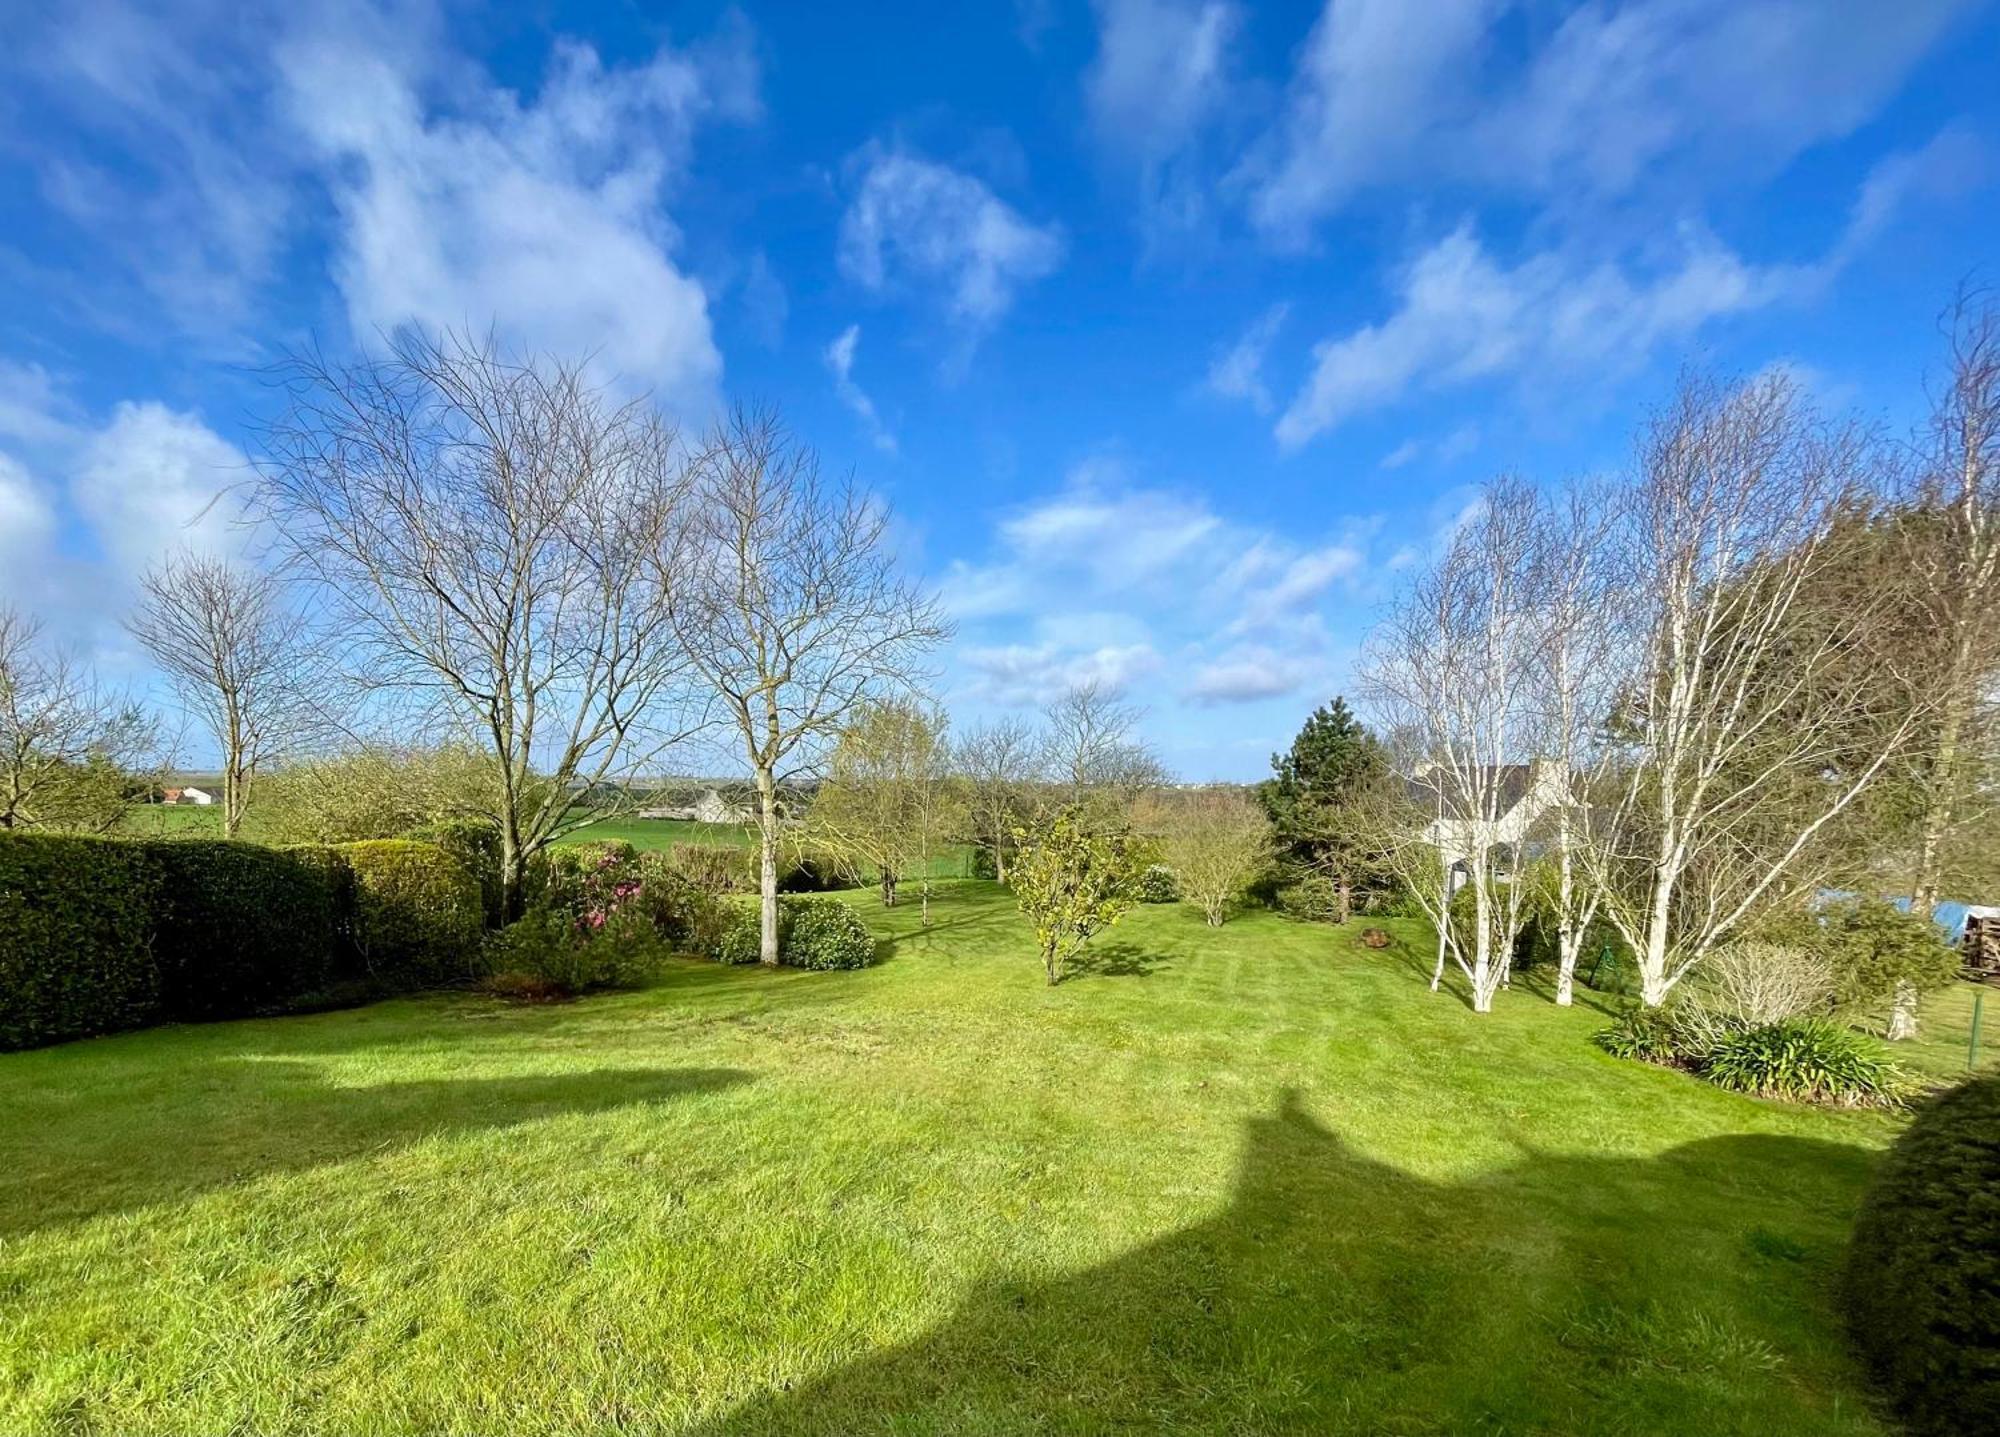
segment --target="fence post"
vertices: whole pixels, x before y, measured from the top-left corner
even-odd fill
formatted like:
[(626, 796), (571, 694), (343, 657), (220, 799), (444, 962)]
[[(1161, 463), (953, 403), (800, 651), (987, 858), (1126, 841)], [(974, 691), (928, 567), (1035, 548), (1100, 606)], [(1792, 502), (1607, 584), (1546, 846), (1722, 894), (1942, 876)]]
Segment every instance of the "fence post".
[(1967, 1068), (1969, 1072), (1976, 1068), (1983, 1010), (1983, 986), (1975, 991), (1974, 1004), (1968, 1046)]

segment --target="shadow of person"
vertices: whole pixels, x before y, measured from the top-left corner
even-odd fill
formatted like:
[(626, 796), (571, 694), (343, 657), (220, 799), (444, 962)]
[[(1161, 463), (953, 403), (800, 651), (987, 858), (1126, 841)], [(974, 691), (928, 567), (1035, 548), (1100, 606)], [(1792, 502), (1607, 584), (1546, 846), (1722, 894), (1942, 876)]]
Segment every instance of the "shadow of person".
[[(914, 1339), (748, 1401), (696, 1430), (705, 1437), (787, 1434), (1152, 1431), (1341, 1433), (1871, 1431), (1868, 1425), (1770, 1426), (1771, 1401), (1795, 1395), (1769, 1368), (1802, 1343), (1790, 1314), (1747, 1296), (1715, 1301), (1716, 1280), (1760, 1282), (1809, 1307), (1817, 1301), (1810, 1274), (1730, 1273), (1746, 1261), (1735, 1230), (1717, 1248), (1714, 1208), (1748, 1208), (1782, 1224), (1788, 1201), (1851, 1201), (1870, 1159), (1835, 1145), (1788, 1138), (1716, 1138), (1644, 1160), (1538, 1156), (1462, 1184), (1435, 1184), (1357, 1154), (1284, 1093), (1274, 1113), (1245, 1123), (1237, 1183), (1218, 1215), (1069, 1277), (987, 1280), (945, 1321)], [(1817, 1308), (1807, 1314), (1823, 1341), (1833, 1318)], [(1739, 1330), (1742, 1314), (1770, 1311), (1760, 1327)], [(1836, 1413), (1844, 1373), (1828, 1380)]]
[(0, 1237), (185, 1198), (273, 1173), (294, 1172), (400, 1147), (435, 1134), (494, 1128), (567, 1114), (694, 1097), (749, 1081), (750, 1073), (732, 1069), (623, 1068), (509, 1078), (476, 1078), (345, 1086), (328, 1085), (321, 1066), (308, 1062), (230, 1058), (194, 1070), (175, 1090), (136, 1089), (117, 1098), (93, 1094), (87, 1122), (71, 1123), (57, 1141), (33, 1146), (31, 1160), (0, 1171)]

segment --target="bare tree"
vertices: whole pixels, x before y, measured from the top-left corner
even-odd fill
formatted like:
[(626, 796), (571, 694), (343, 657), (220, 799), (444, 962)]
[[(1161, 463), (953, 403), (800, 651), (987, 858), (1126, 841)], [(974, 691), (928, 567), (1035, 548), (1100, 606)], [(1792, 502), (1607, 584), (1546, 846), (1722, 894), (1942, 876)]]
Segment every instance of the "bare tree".
[(774, 414), (738, 411), (728, 420), (697, 463), (694, 520), (675, 546), (658, 550), (655, 560), (680, 588), (673, 621), (681, 644), (739, 738), (758, 793), (762, 962), (777, 963), (777, 856), (781, 836), (780, 785), (795, 771), (816, 761), (825, 742), (865, 703), (918, 683), (925, 654), (948, 635), (948, 626), (934, 600), (900, 577), (885, 542), (887, 511), (848, 485), (829, 485), (820, 477), (816, 456), (789, 436)]
[(1030, 787), (1040, 775), (1040, 744), (1030, 725), (1016, 718), (973, 726), (955, 745), (952, 764), (964, 783), (966, 810), (973, 839), (992, 855), (996, 878), (1004, 883), (1014, 827), (1020, 822)]
[(1921, 773), (1918, 853), (1912, 889), (1912, 910), (1928, 916), (1938, 900), (1946, 845), (1972, 797), (1969, 779), (1983, 768), (1967, 753), (1988, 697), (2000, 646), (1995, 620), (2000, 614), (2000, 309), (1962, 292), (1947, 318), (1950, 370), (1935, 402), (1928, 445), (1909, 499), (1919, 514), (1936, 520), (1943, 533), (1934, 536), (1928, 523), (1916, 529), (1928, 541), (1911, 546), (1911, 574), (1938, 653), (1937, 717), (1917, 752)]
[(157, 730), (142, 708), (128, 696), (101, 684), (73, 655), (44, 643), (39, 624), (10, 608), (0, 606), (0, 829), (60, 829), (99, 832), (111, 829), (124, 817), (129, 802), (126, 790), (134, 773), (147, 766), (157, 746)]
[(213, 556), (184, 551), (150, 567), (142, 576), (140, 604), (127, 626), (168, 678), (183, 706), (208, 731), (222, 760), (222, 826), (226, 837), (237, 836), (254, 778), (265, 765), (291, 748), (306, 734), (316, 708), (300, 618), (286, 603), (278, 578)]
[(1530, 655), (1528, 724), (1534, 756), (1547, 765), (1564, 791), (1550, 810), (1552, 879), (1546, 895), (1557, 929), (1558, 967), (1555, 1002), (1563, 1007), (1572, 1004), (1575, 972), (1585, 937), (1601, 904), (1602, 890), (1589, 880), (1582, 861), (1595, 817), (1592, 797), (1603, 786), (1612, 749), (1601, 740), (1630, 657), (1619, 649), (1627, 631), (1609, 619), (1616, 612), (1624, 580), (1613, 565), (1610, 541), (1624, 515), (1623, 496), (1604, 483), (1573, 482), (1537, 504), (1531, 537), (1529, 594), (1537, 636)]
[(1146, 801), (1137, 816), (1139, 829), (1154, 839), (1167, 866), (1172, 869), (1182, 900), (1200, 909), (1210, 927), (1222, 927), (1230, 905), (1271, 862), (1274, 854), (1272, 826), (1263, 809), (1242, 789), (1232, 786), (1212, 786), (1186, 793), (1175, 792)]
[(688, 483), (676, 432), (641, 402), (616, 403), (590, 383), (580, 362), (502, 356), (491, 342), (402, 334), (385, 355), (338, 368), (314, 354), (299, 355), (278, 371), (292, 402), (264, 436), (261, 506), (297, 568), (323, 592), (367, 700), (408, 702), (431, 737), (476, 743), (494, 759), (493, 793), (480, 809), (500, 827), (505, 913), (518, 913), (526, 863), (560, 836), (625, 801), (619, 778), (654, 768), (666, 747), (685, 735), (673, 697), (686, 667), (669, 614), (669, 571), (657, 558), (674, 550)]
[[(1841, 562), (1835, 520), (1877, 488), (1876, 452), (1868, 437), (1850, 427), (1826, 427), (1802, 407), (1790, 382), (1778, 375), (1731, 389), (1692, 381), (1643, 434), (1627, 545), (1618, 555), (1635, 664), (1613, 724), (1618, 790), (1603, 801), (1604, 822), (1590, 843), (1590, 862), (1606, 914), (1635, 951), (1644, 1003), (1656, 1006), (1701, 959), (1761, 905), (1794, 899), (1817, 883), (1816, 844), (1903, 746), (1918, 724), (1921, 696), (1897, 679), (1893, 652), (1858, 664), (1855, 653), (1876, 645), (1875, 611), (1865, 594), (1835, 608), (1809, 603), (1818, 575)], [(1869, 724), (1866, 752), (1857, 752), (1857, 724)]]
[[(1524, 835), (1507, 829), (1525, 782), (1532, 782), (1532, 684), (1541, 634), (1532, 583), (1538, 498), (1519, 480), (1502, 479), (1487, 487), (1476, 516), (1459, 528), (1436, 561), (1416, 578), (1376, 633), (1366, 660), (1365, 684), (1389, 731), (1407, 750), (1401, 757), (1411, 796), (1409, 825), (1392, 850), (1439, 933), (1439, 955), (1431, 986), (1438, 988), (1447, 960), (1455, 962), (1470, 983), (1473, 1010), (1485, 1013), (1508, 976), (1512, 947), (1523, 921), (1523, 884), (1512, 881)], [(1460, 886), (1471, 892), (1471, 923), (1454, 922), (1453, 899)], [(1435, 882), (1410, 871), (1412, 867), (1436, 869)]]
[(1170, 781), (1165, 766), (1136, 733), (1144, 711), (1119, 699), (1112, 690), (1094, 678), (1065, 692), (1045, 708), (1041, 766), (1061, 802), (1078, 803), (1093, 799), (1123, 807), (1141, 793)]

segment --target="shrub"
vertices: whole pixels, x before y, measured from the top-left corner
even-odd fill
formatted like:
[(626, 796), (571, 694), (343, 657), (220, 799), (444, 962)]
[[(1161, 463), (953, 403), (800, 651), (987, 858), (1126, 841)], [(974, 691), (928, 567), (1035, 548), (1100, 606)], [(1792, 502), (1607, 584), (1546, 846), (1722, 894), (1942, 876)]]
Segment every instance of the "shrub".
[(644, 913), (635, 906), (613, 915), (599, 928), (582, 932), (564, 911), (545, 908), (533, 909), (517, 922), (487, 937), (486, 960), (497, 981), (489, 981), (489, 989), (520, 998), (534, 993), (575, 995), (597, 990), (635, 987), (652, 972), (664, 951), (661, 939)]
[(1305, 871), (1294, 875), (1277, 887), (1275, 894), (1275, 904), (1280, 912), (1296, 920), (1310, 922), (1333, 922), (1338, 918), (1340, 910), (1337, 886), (1330, 878), (1317, 872)]
[(1901, 1071), (1864, 1036), (1825, 1020), (1789, 1020), (1722, 1035), (1700, 1061), (1702, 1077), (1729, 1090), (1789, 1100), (1833, 1103), (1845, 1106), (1885, 1106), (1900, 1102), (1909, 1085)]
[(167, 1017), (186, 1021), (236, 1017), (282, 1008), (299, 995), (323, 988), (335, 973), (341, 939), (336, 914), (337, 880), (325, 862), (286, 851), (228, 839), (149, 840), (141, 845), (153, 870), (152, 950), (159, 973), (161, 1011)]
[(839, 890), (855, 886), (852, 875), (838, 859), (822, 853), (806, 852), (796, 856), (781, 875), (778, 886), (780, 893), (797, 894), (813, 894)]
[(1911, 1432), (1921, 1437), (2000, 1430), (2000, 1077), (1971, 1080), (1924, 1108), (1891, 1148), (1861, 1206), (1845, 1273), (1845, 1305), (1855, 1341)]
[(1143, 904), (1167, 904), (1179, 902), (1180, 890), (1173, 870), (1162, 864), (1155, 863), (1145, 868), (1139, 875), (1135, 890), (1137, 901)]
[[(721, 963), (732, 965), (759, 963), (761, 956), (761, 920), (759, 908), (755, 903), (732, 902), (724, 905), (724, 911), (711, 932), (703, 951)], [(778, 939), (781, 960), (788, 939), (792, 908), (781, 902), (778, 907)]]
[(413, 828), (401, 835), (408, 839), (436, 844), (459, 861), (473, 877), (480, 890), (484, 921), (489, 928), (499, 928), (504, 921), (504, 891), (502, 867), (502, 835), (499, 825), (487, 818), (459, 817), (438, 821)]
[(581, 923), (595, 912), (598, 923), (622, 900), (636, 895), (640, 873), (636, 849), (623, 840), (598, 840), (550, 847), (536, 857), (528, 886), (529, 906), (560, 910)]
[(666, 864), (685, 874), (697, 887), (710, 894), (746, 893), (755, 891), (758, 885), (758, 857), (755, 851), (747, 847), (686, 843), (669, 845), (664, 851)]
[(15, 1049), (140, 1026), (156, 1017), (158, 999), (157, 971), (149, 948), (151, 874), (138, 844), (116, 840), (55, 835), (0, 833), (0, 1049)]
[(783, 905), (791, 914), (788, 934), (781, 948), (781, 960), (791, 966), (818, 971), (860, 969), (874, 962), (876, 942), (864, 923), (848, 905), (833, 897), (794, 898)]
[(354, 877), (353, 942), (368, 973), (396, 986), (417, 986), (465, 979), (475, 972), (481, 923), (481, 901), (476, 883), (457, 860), (435, 845), (409, 840), (371, 840), (339, 846)]
[(1808, 949), (1748, 938), (1714, 951), (1698, 971), (1691, 997), (1708, 1007), (1755, 1027), (1768, 1026), (1825, 1010), (1835, 987), (1831, 964)]
[(1613, 1024), (1595, 1035), (1597, 1045), (1616, 1057), (1671, 1066), (1688, 1066), (1699, 1058), (1701, 1050), (1686, 1031), (1675, 1007), (1633, 1008), (1621, 1014)]

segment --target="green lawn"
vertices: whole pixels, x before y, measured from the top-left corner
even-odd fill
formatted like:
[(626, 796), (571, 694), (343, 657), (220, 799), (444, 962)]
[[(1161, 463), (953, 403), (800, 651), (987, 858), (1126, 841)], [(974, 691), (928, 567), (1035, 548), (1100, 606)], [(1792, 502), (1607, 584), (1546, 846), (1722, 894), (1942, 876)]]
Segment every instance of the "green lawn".
[(946, 886), (930, 932), (853, 894), (888, 940), (883, 964), (855, 975), (755, 971), (679, 962), (650, 990), (543, 1008), (444, 995), (313, 1017), (161, 1030), (0, 1058), (0, 1432), (1158, 1432), (1879, 1434), (1841, 1344), (1829, 1289), (1855, 1204), (1893, 1118), (1777, 1108), (1601, 1054), (1588, 1041), (1602, 1014), (1554, 1009), (1523, 982), (1486, 1018), (1423, 988), (1421, 955), (1255, 913), (1214, 934), (1187, 908), (1143, 908), (1099, 943), (1086, 971), (1048, 990), (1004, 891), (972, 882)]

